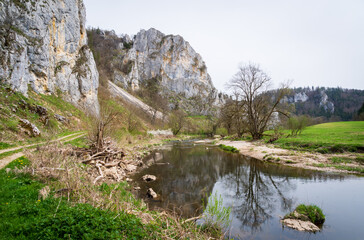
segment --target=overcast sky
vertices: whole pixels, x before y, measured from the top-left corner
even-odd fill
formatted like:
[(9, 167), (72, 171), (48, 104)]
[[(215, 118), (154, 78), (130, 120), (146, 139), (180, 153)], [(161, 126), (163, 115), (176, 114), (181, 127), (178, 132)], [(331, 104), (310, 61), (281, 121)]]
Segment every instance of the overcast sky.
[(113, 0), (84, 0), (87, 14), (87, 26), (98, 27), (109, 30), (114, 30), (118, 34), (126, 33), (130, 35), (135, 34), (141, 29), (155, 28), (166, 34), (181, 35), (202, 57), (206, 63), (210, 75), (215, 86), (220, 90), (225, 90), (225, 83), (236, 73), (239, 63), (245, 63), (252, 62), (257, 63), (272, 77), (275, 87), (285, 80), (293, 80), (292, 87), (317, 86), (364, 89), (364, 0), (228, 0), (185, 0), (181, 1), (169, 0), (131, 0), (127, 1)]

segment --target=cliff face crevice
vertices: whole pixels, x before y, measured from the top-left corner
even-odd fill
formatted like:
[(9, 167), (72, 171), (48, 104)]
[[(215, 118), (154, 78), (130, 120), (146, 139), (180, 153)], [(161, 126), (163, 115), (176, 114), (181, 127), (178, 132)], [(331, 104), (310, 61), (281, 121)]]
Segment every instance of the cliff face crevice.
[(97, 98), (98, 80), (98, 73), (93, 56), (87, 45), (87, 36), (85, 26), (85, 8), (82, 0), (64, 0), (60, 1), (46, 0), (37, 1), (33, 0), (0, 0), (0, 74), (1, 82), (11, 85), (14, 90), (19, 91), (26, 95), (29, 88), (38, 93), (47, 94), (61, 92), (65, 99), (94, 114), (99, 113), (99, 106)]

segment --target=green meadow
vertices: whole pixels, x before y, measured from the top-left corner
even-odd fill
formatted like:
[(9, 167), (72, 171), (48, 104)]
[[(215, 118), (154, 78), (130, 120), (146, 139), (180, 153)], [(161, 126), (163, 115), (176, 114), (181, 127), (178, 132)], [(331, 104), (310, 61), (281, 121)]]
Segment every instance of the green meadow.
[[(364, 152), (364, 121), (352, 121), (350, 122), (336, 122), (326, 123), (310, 126), (303, 130), (301, 134), (297, 136), (283, 137), (274, 142), (274, 143), (280, 147), (291, 149), (303, 149), (316, 151), (324, 153), (333, 152), (341, 152), (345, 151), (354, 152)], [(285, 136), (289, 133), (287, 130)]]

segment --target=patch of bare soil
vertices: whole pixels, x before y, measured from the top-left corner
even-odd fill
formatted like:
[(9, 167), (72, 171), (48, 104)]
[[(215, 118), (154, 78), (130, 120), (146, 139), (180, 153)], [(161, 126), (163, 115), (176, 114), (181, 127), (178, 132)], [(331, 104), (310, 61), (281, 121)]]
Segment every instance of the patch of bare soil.
[[(229, 146), (235, 147), (239, 150), (240, 154), (250, 157), (255, 158), (262, 161), (275, 163), (289, 166), (307, 169), (332, 172), (357, 173), (357, 172), (344, 170), (336, 168), (332, 166), (326, 166), (332, 164), (330, 158), (335, 157), (353, 157), (353, 154), (348, 153), (338, 154), (322, 154), (314, 152), (309, 152), (290, 150), (278, 148), (272, 144), (268, 144), (261, 141), (249, 142), (251, 141), (233, 141), (221, 140), (216, 143), (219, 144), (223, 144)], [(349, 163), (335, 164), (336, 165), (341, 165), (346, 167), (359, 168), (363, 166), (353, 160)]]

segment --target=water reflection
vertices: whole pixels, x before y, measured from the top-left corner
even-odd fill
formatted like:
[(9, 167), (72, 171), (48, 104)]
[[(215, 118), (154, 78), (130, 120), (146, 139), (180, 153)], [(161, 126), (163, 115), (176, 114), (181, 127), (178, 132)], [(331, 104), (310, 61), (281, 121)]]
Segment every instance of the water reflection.
[[(341, 181), (349, 177), (343, 175), (329, 174), (265, 163), (236, 154), (226, 153), (214, 146), (206, 145), (197, 145), (192, 143), (176, 144), (168, 149), (161, 150), (154, 154), (147, 162), (153, 160), (156, 164), (135, 175), (134, 180), (141, 186), (140, 197), (144, 197), (147, 188), (151, 187), (162, 197), (157, 201), (146, 200), (151, 208), (158, 208), (178, 210), (183, 217), (190, 217), (202, 214), (202, 201), (207, 201), (212, 192), (216, 192), (222, 195), (224, 200), (224, 205), (232, 207), (232, 236), (238, 238), (247, 234), (256, 238), (264, 239), (263, 234), (259, 235), (258, 232), (267, 232), (267, 225), (274, 230), (269, 230), (270, 234), (280, 236), (293, 234), (294, 238), (298, 236), (288, 230), (282, 234), (278, 216), (290, 212), (299, 203), (304, 202), (309, 199), (304, 199), (299, 195), (306, 193), (301, 190), (302, 186), (309, 185), (313, 183), (325, 183), (329, 181)], [(145, 174), (152, 174), (157, 176), (157, 181), (149, 183), (143, 183), (140, 178)], [(317, 233), (316, 237), (321, 235)]]

